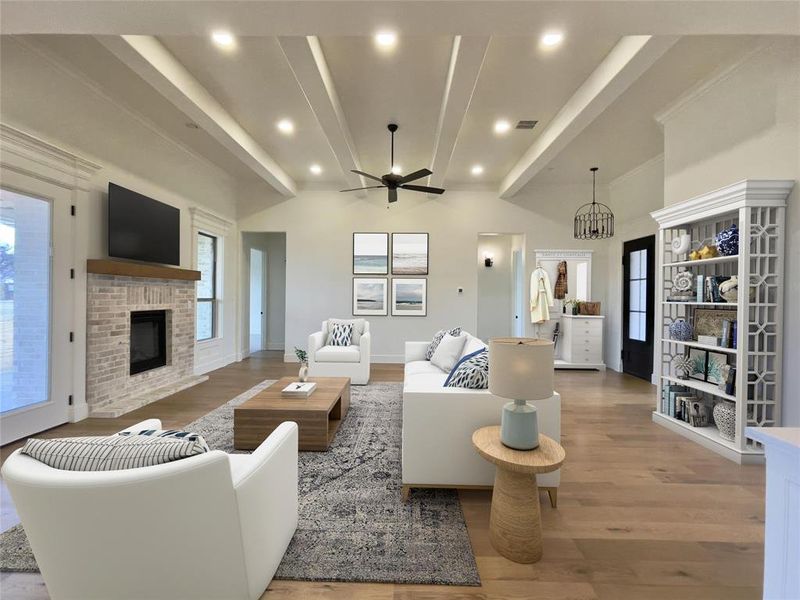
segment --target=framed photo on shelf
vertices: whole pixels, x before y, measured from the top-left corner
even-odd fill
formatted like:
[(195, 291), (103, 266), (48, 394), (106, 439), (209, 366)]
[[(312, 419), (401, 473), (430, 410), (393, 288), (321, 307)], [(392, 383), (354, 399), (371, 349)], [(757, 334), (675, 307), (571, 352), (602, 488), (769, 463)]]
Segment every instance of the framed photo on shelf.
[(423, 278), (392, 278), (392, 316), (427, 316), (427, 279)]
[(736, 310), (714, 309), (697, 308), (694, 312), (694, 336), (705, 335), (722, 338), (723, 334), (723, 321), (731, 321), (735, 319), (737, 315)]
[(388, 275), (389, 243), (389, 233), (365, 233), (353, 232), (353, 274), (363, 274)]
[(429, 263), (428, 253), (429, 243), (429, 233), (392, 233), (392, 275), (398, 275), (413, 276), (428, 275)]
[(727, 362), (728, 358), (726, 354), (712, 351), (707, 351), (706, 370), (706, 381), (718, 385), (723, 384), (726, 380), (726, 375), (724, 367), (727, 366)]
[(706, 382), (707, 351), (695, 348), (690, 348), (688, 354), (691, 361), (691, 367), (688, 374), (690, 379)]
[(369, 278), (353, 277), (353, 316), (386, 316), (388, 313), (388, 278)]

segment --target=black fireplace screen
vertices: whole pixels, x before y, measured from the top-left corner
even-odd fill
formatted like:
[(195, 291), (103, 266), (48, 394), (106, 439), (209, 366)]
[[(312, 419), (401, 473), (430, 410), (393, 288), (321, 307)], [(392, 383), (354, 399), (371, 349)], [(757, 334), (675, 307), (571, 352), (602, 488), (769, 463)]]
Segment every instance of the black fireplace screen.
[(140, 311), (131, 313), (130, 342), (130, 371), (131, 375), (163, 366), (167, 364), (166, 348), (166, 311), (160, 310), (156, 311)]

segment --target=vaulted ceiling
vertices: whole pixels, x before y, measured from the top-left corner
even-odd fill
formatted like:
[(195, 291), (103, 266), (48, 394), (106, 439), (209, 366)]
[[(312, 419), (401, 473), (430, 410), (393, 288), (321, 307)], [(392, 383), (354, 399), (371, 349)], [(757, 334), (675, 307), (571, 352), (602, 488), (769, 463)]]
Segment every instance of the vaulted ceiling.
[[(262, 0), (247, 2), (26, 2), (7, 0), (0, 4), (2, 31), (37, 52), (80, 72), (121, 105), (153, 123), (189, 150), (206, 158), (237, 179), (265, 181), (286, 197), (305, 187), (356, 187), (364, 181), (350, 169), (382, 174), (389, 171), (389, 122), (399, 123), (394, 158), (404, 173), (424, 167), (434, 170), (429, 183), (446, 187), (488, 187), (509, 198), (532, 182), (570, 182), (584, 180), (589, 166), (600, 165), (602, 180), (608, 181), (661, 152), (661, 133), (652, 116), (706, 76), (743, 54), (757, 42), (755, 35), (800, 34), (797, 2), (661, 2), (469, 2), (434, 0), (427, 2), (289, 2)], [(373, 35), (381, 29), (397, 33), (396, 45), (388, 49), (377, 46)], [(226, 49), (212, 42), (211, 31), (222, 29), (234, 34), (234, 44)], [(541, 35), (554, 31), (563, 32), (563, 41), (550, 47), (541, 44)], [(497, 120), (507, 120), (513, 128), (499, 135), (493, 130)], [(536, 120), (534, 129), (514, 129), (519, 120)], [(292, 124), (290, 133), (278, 127), (283, 120)]]

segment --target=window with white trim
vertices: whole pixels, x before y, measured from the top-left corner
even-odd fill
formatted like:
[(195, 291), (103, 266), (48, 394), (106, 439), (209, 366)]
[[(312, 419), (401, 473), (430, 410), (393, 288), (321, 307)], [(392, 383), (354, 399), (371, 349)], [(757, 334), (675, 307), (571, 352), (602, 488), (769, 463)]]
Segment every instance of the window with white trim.
[(202, 232), (198, 232), (196, 242), (197, 269), (201, 274), (201, 278), (196, 287), (197, 300), (196, 321), (196, 341), (202, 341), (217, 337), (218, 327), (217, 321), (218, 315), (217, 275), (218, 237)]

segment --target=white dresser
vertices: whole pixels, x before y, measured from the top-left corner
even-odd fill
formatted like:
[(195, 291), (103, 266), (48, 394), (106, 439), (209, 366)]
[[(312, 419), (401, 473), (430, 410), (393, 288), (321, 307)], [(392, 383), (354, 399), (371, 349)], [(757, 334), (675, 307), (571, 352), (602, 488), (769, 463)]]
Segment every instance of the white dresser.
[(590, 369), (605, 370), (605, 365), (603, 359), (603, 332), (604, 316), (572, 315), (561, 315), (560, 334), (557, 342), (555, 366), (556, 369)]

